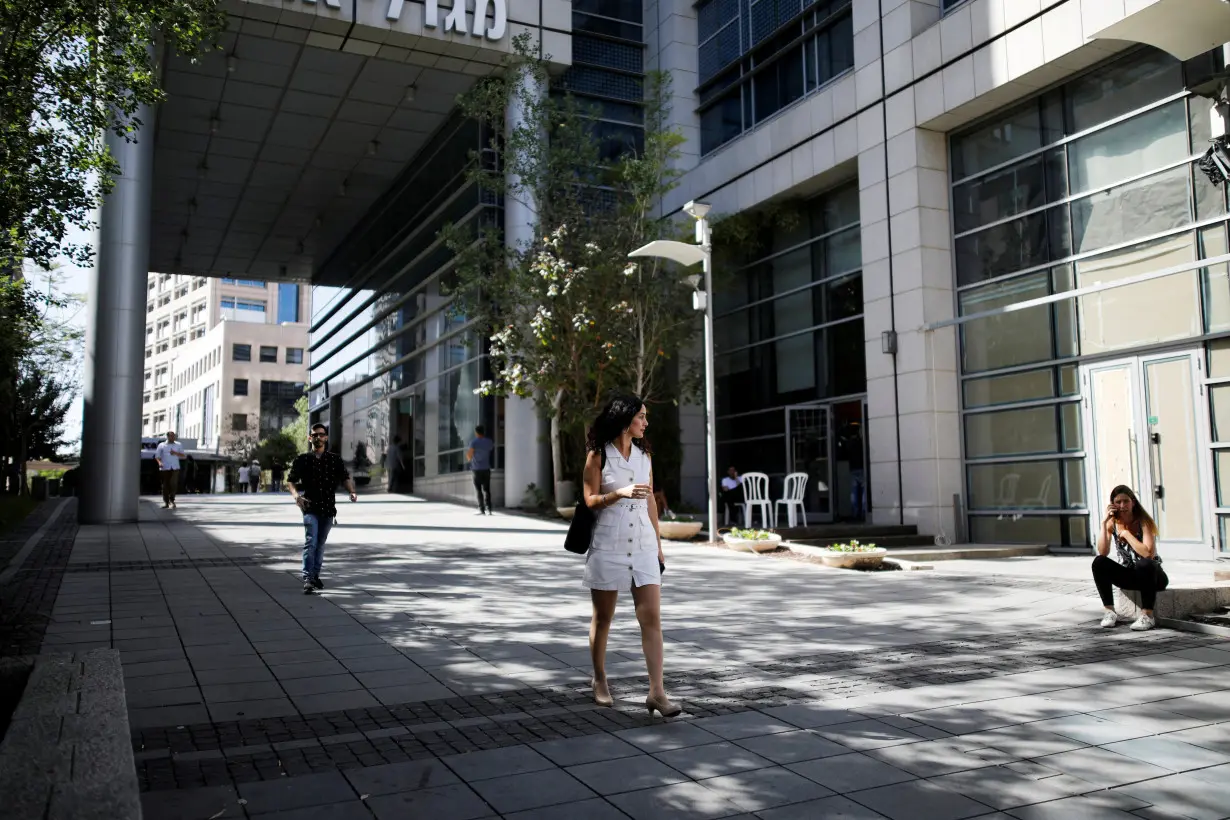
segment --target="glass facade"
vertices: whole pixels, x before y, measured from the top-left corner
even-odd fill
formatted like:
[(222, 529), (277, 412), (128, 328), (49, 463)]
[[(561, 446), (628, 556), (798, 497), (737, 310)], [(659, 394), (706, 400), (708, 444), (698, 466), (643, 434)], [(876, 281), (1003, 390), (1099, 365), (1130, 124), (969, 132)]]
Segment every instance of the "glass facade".
[(382, 283), (378, 287), (344, 288), (318, 286), (313, 289), (309, 400), (314, 418), (331, 424), (331, 441), (355, 471), (371, 482), (383, 475), (385, 455), (394, 436), (400, 436), (415, 479), (464, 471), (464, 450), (479, 423), (494, 429), (495, 401), (474, 394), (485, 371), (486, 362), (470, 323), (457, 312), (448, 293), (452, 256), (438, 235), (446, 223), (500, 225), (501, 207), (465, 181), (465, 169), (471, 152), (482, 147), (478, 127), (455, 117), (436, 144), (435, 154), (420, 158), (394, 188), (379, 217), (368, 223), (365, 232), (353, 235), (329, 263), (359, 281)]
[(703, 0), (697, 5), (699, 49), (699, 91), (701, 126), (701, 154), (707, 154), (786, 107), (853, 68), (854, 62), (853, 33), (850, 0)]
[(803, 203), (790, 227), (775, 227), (760, 256), (715, 285), (716, 374), (718, 455), (721, 469), (733, 465), (742, 471), (757, 471), (780, 477), (804, 466), (793, 462), (796, 442), (788, 440), (788, 407), (840, 400), (859, 402), (866, 389), (858, 185), (850, 184)]
[(558, 83), (557, 90), (570, 92), (584, 105), (592, 106), (597, 115), (596, 136), (601, 142), (601, 159), (615, 159), (628, 145), (640, 149), (643, 145), (644, 57), (643, 10), (640, 0), (574, 0), (573, 5), (572, 64)]
[[(1194, 165), (1209, 139), (1209, 101), (1186, 93), (1183, 64), (1155, 50), (1138, 50), (955, 135), (950, 139), (957, 311), (966, 316), (1130, 278), (1143, 281), (969, 320), (960, 326), (960, 359), (969, 528), (972, 541), (1084, 546), (1090, 542), (1107, 499), (1089, 497), (1091, 487), (1117, 470), (1146, 497), (1145, 487), (1140, 463), (1161, 457), (1149, 447), (1137, 444), (1136, 423), (1147, 445), (1159, 423), (1148, 381), (1156, 370), (1143, 355), (1230, 329), (1230, 298), (1225, 265), (1149, 279), (1150, 274), (1227, 252), (1226, 188), (1211, 183)], [(1124, 366), (1128, 414), (1108, 433), (1115, 405), (1108, 399), (1118, 365), (1093, 372), (1089, 363), (1120, 359), (1141, 362)], [(1120, 469), (1109, 456), (1124, 441), (1129, 465)], [(1200, 496), (1199, 479), (1189, 493)], [(1203, 352), (1192, 360), (1202, 369)]]
[(300, 312), (300, 285), (292, 283), (279, 283), (278, 288), (278, 301), (277, 320), (279, 324), (288, 322), (295, 323), (301, 321)]

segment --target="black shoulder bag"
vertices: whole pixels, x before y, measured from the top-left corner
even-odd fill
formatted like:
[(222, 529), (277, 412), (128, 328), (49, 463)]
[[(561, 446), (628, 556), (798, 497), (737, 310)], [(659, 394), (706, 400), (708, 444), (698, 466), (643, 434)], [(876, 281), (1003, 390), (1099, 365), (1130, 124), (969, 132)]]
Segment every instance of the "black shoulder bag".
[[(565, 549), (575, 554), (586, 554), (590, 547), (596, 522), (596, 515), (586, 502), (584, 496), (584, 488), (582, 488), (582, 498), (577, 504), (565, 540)], [(600, 454), (602, 468), (605, 468), (605, 447)]]

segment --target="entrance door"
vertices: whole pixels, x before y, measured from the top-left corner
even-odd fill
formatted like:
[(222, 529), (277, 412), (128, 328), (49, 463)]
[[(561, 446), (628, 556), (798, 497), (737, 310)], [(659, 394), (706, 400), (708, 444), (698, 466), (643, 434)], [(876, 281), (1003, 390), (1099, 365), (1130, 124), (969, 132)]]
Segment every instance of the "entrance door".
[(1163, 558), (1204, 559), (1213, 558), (1206, 492), (1206, 426), (1201, 403), (1202, 357), (1197, 350), (1124, 359), (1083, 367), (1082, 378), (1085, 396), (1088, 457), (1086, 466), (1091, 516), (1090, 538), (1095, 538), (1113, 487), (1123, 483), (1133, 488), (1156, 521), (1160, 530), (1159, 551)]
[(831, 442), (831, 415), (829, 405), (807, 405), (787, 408), (787, 472), (804, 472), (809, 474), (804, 504), (809, 514), (809, 521), (814, 517), (821, 522), (831, 522), (835, 514), (832, 507)]

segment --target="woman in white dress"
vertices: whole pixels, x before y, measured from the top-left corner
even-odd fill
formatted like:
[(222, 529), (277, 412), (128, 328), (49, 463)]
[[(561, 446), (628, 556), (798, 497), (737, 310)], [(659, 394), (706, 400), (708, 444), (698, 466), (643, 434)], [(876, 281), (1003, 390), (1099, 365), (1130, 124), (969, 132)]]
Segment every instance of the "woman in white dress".
[(619, 592), (630, 589), (641, 630), (643, 651), (650, 680), (650, 691), (645, 703), (651, 714), (656, 710), (665, 717), (676, 716), (683, 710), (668, 699), (663, 685), (663, 641), (660, 614), (660, 588), (664, 559), (658, 529), (658, 514), (652, 492), (652, 462), (643, 437), (648, 426), (646, 408), (638, 397), (624, 394), (611, 400), (590, 428), (587, 438), (587, 458), (584, 471), (584, 498), (597, 517), (590, 549), (587, 555), (583, 584), (591, 590), (593, 609), (590, 631), (590, 645), (594, 674), (592, 684), (595, 703), (606, 706), (612, 705), (605, 669), (606, 646)]

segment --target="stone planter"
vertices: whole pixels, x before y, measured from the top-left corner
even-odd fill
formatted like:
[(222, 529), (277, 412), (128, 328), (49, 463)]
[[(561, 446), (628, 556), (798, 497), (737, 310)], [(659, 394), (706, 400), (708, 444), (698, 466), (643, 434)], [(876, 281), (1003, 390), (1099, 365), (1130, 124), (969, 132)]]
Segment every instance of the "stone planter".
[(683, 521), (659, 520), (659, 532), (663, 539), (679, 541), (686, 541), (695, 537), (703, 527), (703, 522), (697, 521)]
[(782, 537), (776, 534), (770, 534), (770, 538), (763, 540), (758, 540), (738, 538), (727, 533), (722, 535), (723, 541), (729, 546), (743, 551), (764, 552), (773, 551), (781, 545)]
[(567, 507), (557, 507), (557, 511), (561, 518), (567, 521), (571, 521), (573, 519), (575, 512), (575, 506), (569, 506)]
[(888, 551), (884, 548), (876, 548), (862, 552), (834, 552), (824, 551), (820, 555), (823, 564), (830, 567), (852, 569), (875, 569), (879, 567)]

